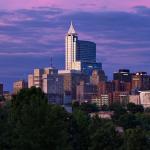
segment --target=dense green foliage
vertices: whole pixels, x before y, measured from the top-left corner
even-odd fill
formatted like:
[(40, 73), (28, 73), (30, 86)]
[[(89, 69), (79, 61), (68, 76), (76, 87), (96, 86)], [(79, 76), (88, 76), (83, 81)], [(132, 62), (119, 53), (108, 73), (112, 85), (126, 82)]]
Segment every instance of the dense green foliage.
[[(126, 109), (118, 104), (113, 104), (110, 108), (106, 107), (101, 108), (104, 110), (109, 110), (114, 111), (114, 115), (112, 120), (101, 119), (97, 116), (93, 117), (90, 117), (89, 113), (98, 111), (97, 105), (85, 104), (80, 105), (77, 103), (73, 103), (73, 113), (71, 114), (67, 113), (63, 107), (55, 105), (49, 105), (47, 99), (42, 91), (33, 87), (34, 88), (22, 90), (19, 94), (13, 97), (12, 101), (7, 103), (2, 107), (0, 109), (0, 150), (150, 150), (150, 116), (148, 112), (146, 113), (143, 112), (143, 108), (132, 104), (128, 105)], [(123, 132), (119, 132), (116, 127), (123, 127)]]

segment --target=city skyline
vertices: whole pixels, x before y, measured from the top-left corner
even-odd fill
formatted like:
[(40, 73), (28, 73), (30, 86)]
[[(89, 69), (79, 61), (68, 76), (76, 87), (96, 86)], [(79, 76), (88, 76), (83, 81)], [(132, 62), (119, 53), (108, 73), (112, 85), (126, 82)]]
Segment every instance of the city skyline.
[[(24, 78), (31, 72), (33, 68), (41, 68), (50, 66), (50, 58), (53, 57), (53, 65), (58, 68), (64, 68), (64, 53), (65, 49), (64, 42), (64, 37), (68, 29), (71, 19), (74, 23), (77, 31), (80, 35), (81, 39), (93, 41), (97, 44), (97, 61), (103, 62), (103, 68), (110, 79), (112, 73), (120, 68), (128, 68), (135, 72), (138, 71), (146, 71), (150, 74), (150, 66), (149, 62), (150, 54), (149, 34), (150, 30), (150, 20), (149, 22), (150, 13), (149, 2), (147, 1), (139, 2), (141, 1), (133, 2), (123, 2), (123, 4), (117, 3), (116, 8), (113, 0), (102, 3), (97, 2), (97, 6), (94, 5), (96, 1), (92, 1), (92, 3), (83, 1), (82, 5), (77, 1), (73, 7), (71, 4), (69, 11), (69, 4), (57, 1), (55, 3), (46, 5), (48, 1), (44, 1), (43, 3), (34, 3), (34, 0), (23, 8), (24, 1), (18, 3), (14, 0), (14, 5), (9, 5), (8, 0), (0, 2), (0, 45), (0, 82), (4, 83), (5, 89), (11, 89), (13, 81)], [(108, 6), (104, 8), (104, 3)], [(82, 6), (83, 10), (79, 10)]]

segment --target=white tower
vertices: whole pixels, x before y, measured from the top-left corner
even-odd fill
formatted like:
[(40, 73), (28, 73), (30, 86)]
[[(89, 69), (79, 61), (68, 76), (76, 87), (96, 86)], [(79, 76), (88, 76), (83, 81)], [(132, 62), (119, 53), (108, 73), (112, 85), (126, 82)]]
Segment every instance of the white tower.
[(65, 51), (65, 69), (68, 70), (72, 70), (73, 68), (73, 63), (76, 62), (76, 56), (77, 48), (77, 44), (78, 36), (73, 26), (72, 21), (68, 32), (66, 36), (65, 43), (66, 50)]

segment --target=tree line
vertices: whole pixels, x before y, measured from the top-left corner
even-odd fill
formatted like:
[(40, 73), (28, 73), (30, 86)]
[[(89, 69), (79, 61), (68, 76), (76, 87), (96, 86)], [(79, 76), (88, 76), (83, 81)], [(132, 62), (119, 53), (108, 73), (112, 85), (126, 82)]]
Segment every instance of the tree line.
[[(144, 112), (144, 110), (141, 106), (137, 106), (133, 104), (130, 104), (125, 108), (118, 104), (115, 104), (108, 108), (106, 107), (102, 108), (105, 110), (111, 110), (115, 112), (111, 120), (101, 119), (97, 116), (93, 117), (90, 117), (89, 113), (99, 111), (95, 104), (84, 104), (80, 105), (77, 103), (73, 103), (73, 112), (70, 114), (61, 106), (49, 104), (47, 99), (44, 93), (38, 88), (33, 87), (30, 89), (24, 89), (20, 91), (17, 95), (13, 97), (11, 101), (6, 102), (4, 106), (0, 108), (0, 150), (150, 150), (150, 114)], [(123, 128), (123, 132), (118, 132), (116, 129), (118, 126)]]

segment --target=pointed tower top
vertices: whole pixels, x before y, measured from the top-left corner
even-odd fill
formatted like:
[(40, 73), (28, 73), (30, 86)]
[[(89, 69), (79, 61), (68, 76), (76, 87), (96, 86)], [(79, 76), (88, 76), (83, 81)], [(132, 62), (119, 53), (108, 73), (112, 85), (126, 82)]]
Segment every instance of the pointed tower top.
[(68, 34), (77, 34), (74, 28), (72, 21), (71, 20), (71, 24), (69, 29)]

